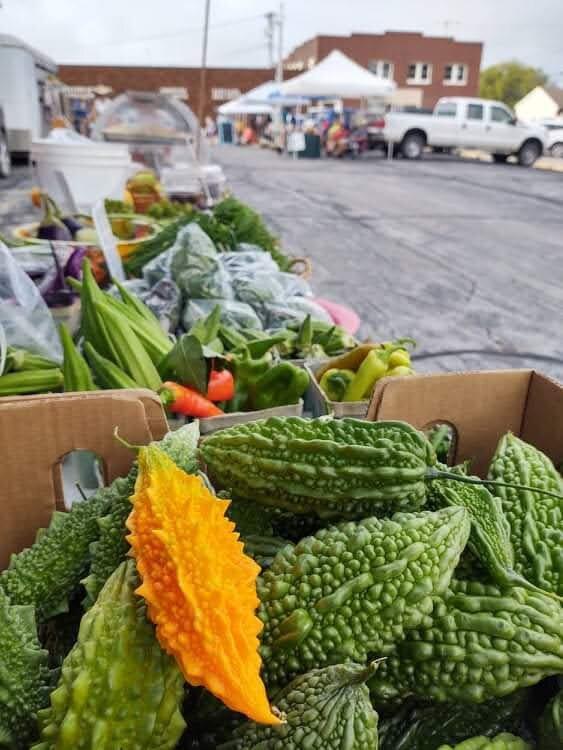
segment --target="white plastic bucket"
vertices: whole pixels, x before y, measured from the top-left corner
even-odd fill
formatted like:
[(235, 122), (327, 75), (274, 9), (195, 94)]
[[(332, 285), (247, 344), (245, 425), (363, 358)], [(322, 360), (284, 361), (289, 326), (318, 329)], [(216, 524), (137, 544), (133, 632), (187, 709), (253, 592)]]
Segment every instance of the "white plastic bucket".
[(65, 144), (45, 140), (32, 142), (31, 157), (35, 164), (39, 186), (57, 201), (65, 201), (65, 195), (56, 173), (59, 171), (63, 174), (78, 209), (82, 211), (89, 211), (96, 201), (105, 198), (121, 198), (126, 180), (135, 169), (127, 146), (116, 144)]

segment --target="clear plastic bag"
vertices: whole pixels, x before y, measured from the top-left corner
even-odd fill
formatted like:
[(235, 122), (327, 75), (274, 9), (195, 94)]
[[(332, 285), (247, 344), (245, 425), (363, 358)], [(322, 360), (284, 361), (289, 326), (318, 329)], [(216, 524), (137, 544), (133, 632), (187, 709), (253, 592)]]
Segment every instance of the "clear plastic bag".
[[(151, 288), (143, 279), (134, 279), (123, 282), (123, 286), (138, 297), (153, 313), (158, 319), (163, 329), (167, 332), (175, 332), (180, 322), (181, 306), (181, 293), (175, 282), (167, 278), (163, 278)], [(112, 287), (109, 292), (119, 299), (120, 295), (116, 287)]]
[(57, 362), (62, 362), (62, 350), (56, 325), (52, 315), (35, 284), (19, 266), (7, 247), (0, 241), (0, 322), (3, 326), (8, 345), (22, 348), (49, 358)]
[(284, 290), (277, 279), (277, 275), (270, 272), (259, 272), (255, 273), (250, 273), (238, 274), (232, 278), (232, 285), (236, 299), (259, 309), (264, 304), (277, 301), (282, 302), (284, 298)]
[(171, 278), (175, 281), (177, 275), (187, 268), (194, 257), (217, 259), (218, 254), (214, 244), (207, 234), (196, 223), (191, 223), (180, 230), (173, 245), (166, 251), (157, 256), (143, 268), (143, 278), (150, 287), (163, 278)]
[(276, 280), (283, 288), (284, 298), (297, 296), (306, 297), (312, 297), (313, 293), (311, 288), (307, 281), (293, 273), (277, 271)]
[(182, 323), (185, 330), (189, 330), (196, 321), (209, 315), (217, 304), (221, 307), (221, 323), (225, 325), (243, 329), (248, 328), (262, 330), (262, 325), (260, 320), (253, 308), (244, 303), (232, 300), (214, 299), (192, 299), (187, 303), (182, 316)]
[(325, 310), (308, 298), (302, 297), (290, 297), (282, 303), (266, 303), (262, 308), (260, 313), (264, 327), (270, 329), (286, 328), (290, 324), (300, 324), (309, 313), (312, 319), (324, 322), (331, 324), (333, 321)]
[(234, 275), (240, 273), (256, 273), (260, 272), (277, 273), (279, 269), (277, 265), (269, 253), (254, 245), (246, 243), (242, 243), (237, 246), (237, 251), (222, 254), (222, 262), (230, 273)]

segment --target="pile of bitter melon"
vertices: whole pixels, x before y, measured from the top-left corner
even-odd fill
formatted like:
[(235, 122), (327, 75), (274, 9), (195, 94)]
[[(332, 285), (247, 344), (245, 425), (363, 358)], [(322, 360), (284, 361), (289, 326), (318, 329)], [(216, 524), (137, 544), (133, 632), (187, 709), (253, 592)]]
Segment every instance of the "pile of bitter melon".
[[(0, 577), (0, 748), (47, 750), (206, 750), (562, 750), (563, 738), (563, 482), (549, 458), (511, 434), (501, 439), (485, 484), (467, 474), (467, 467), (442, 467), (426, 437), (405, 423), (323, 419), (274, 418), (217, 432), (198, 447), (197, 425), (182, 428), (140, 455), (129, 475), (54, 518), (32, 547), (16, 555)], [(256, 676), (241, 654), (257, 665)]]

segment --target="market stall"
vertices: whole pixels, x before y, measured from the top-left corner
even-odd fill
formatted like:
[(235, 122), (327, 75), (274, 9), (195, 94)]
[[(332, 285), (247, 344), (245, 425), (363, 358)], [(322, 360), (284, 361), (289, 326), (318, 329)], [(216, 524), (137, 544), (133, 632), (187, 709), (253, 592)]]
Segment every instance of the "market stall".
[[(292, 257), (258, 212), (230, 194), (213, 201), (183, 200), (145, 167), (123, 182), (121, 199), (109, 198), (91, 216), (67, 211), (43, 191), (34, 191), (39, 220), (0, 244), (0, 445), (4, 462), (0, 524), (0, 746), (9, 750), (126, 750), (452, 750), (550, 750), (561, 747), (563, 629), (561, 572), (563, 388), (532, 370), (416, 376), (416, 342), (407, 336), (387, 341), (358, 341), (359, 318), (344, 306), (316, 297), (310, 262)], [(61, 463), (75, 451), (95, 453), (105, 486), (88, 493), (61, 477)], [(369, 95), (368, 82), (348, 79), (334, 77), (330, 95)], [(70, 307), (77, 315), (60, 323)]]
[(309, 70), (283, 83), (280, 90), (284, 96), (300, 96), (314, 98), (328, 97), (333, 98), (357, 98), (382, 97), (390, 95), (397, 86), (394, 82), (377, 76), (361, 66), (338, 50), (333, 50), (330, 54)]

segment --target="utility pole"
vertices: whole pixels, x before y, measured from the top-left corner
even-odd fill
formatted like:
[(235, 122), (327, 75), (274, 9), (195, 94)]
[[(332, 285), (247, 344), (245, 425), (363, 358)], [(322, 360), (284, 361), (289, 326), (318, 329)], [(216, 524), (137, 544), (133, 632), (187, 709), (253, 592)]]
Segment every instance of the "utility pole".
[(272, 70), (274, 67), (274, 41), (276, 18), (276, 14), (273, 12), (267, 12), (265, 16), (267, 24), (265, 33), (267, 42), (268, 52), (268, 65)]
[(206, 101), (207, 63), (208, 36), (209, 28), (210, 4), (210, 0), (205, 0), (205, 13), (203, 33), (202, 52), (202, 59), (200, 77), (199, 106), (198, 111), (198, 124), (199, 124), (197, 136), (197, 156), (199, 160), (201, 156), (202, 132)]
[(278, 56), (276, 72), (276, 81), (279, 83), (283, 82), (283, 41), (284, 19), (284, 2), (281, 0), (277, 22), (278, 26)]

